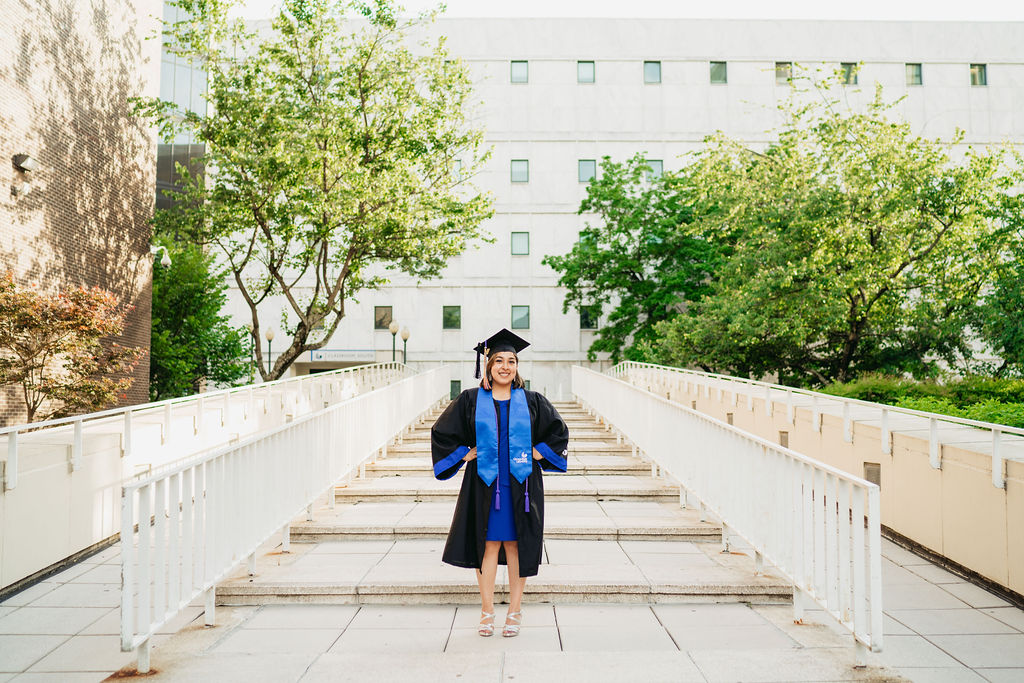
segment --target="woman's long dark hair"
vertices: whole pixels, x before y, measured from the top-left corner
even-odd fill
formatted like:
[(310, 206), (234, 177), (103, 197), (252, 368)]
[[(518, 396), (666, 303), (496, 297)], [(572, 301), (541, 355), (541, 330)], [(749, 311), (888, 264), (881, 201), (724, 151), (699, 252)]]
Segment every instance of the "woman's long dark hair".
[[(491, 374), (491, 368), (496, 358), (496, 353), (488, 357), (484, 375), (487, 380), (487, 382), (493, 385), (493, 380)], [(518, 369), (518, 356), (513, 351), (513, 355), (517, 361), (517, 371), (512, 383), (512, 388), (523, 389), (525, 388), (525, 384), (520, 375)], [(481, 387), (483, 387), (483, 380), (481, 380)]]

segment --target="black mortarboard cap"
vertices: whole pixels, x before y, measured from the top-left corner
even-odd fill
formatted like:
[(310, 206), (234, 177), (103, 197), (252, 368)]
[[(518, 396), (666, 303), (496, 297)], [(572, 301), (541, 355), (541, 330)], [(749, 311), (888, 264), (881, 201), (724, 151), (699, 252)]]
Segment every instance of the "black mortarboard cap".
[(476, 365), (475, 378), (481, 378), (480, 361), (481, 355), (488, 356), (496, 352), (509, 351), (513, 352), (517, 354), (530, 345), (529, 343), (517, 335), (507, 329), (502, 329), (484, 341), (477, 344), (474, 350), (477, 354), (476, 359)]

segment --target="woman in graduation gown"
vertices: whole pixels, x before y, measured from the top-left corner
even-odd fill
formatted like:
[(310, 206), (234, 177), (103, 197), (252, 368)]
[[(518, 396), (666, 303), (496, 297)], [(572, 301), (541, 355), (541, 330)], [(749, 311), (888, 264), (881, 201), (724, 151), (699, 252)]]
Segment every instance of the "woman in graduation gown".
[(521, 602), (526, 578), (537, 574), (542, 552), (544, 513), (543, 470), (565, 471), (569, 433), (566, 425), (550, 402), (541, 394), (526, 390), (518, 371), (518, 354), (529, 344), (505, 329), (478, 345), (476, 377), (480, 378), (480, 355), (487, 357), (486, 368), (480, 387), (463, 391), (444, 411), (431, 430), (434, 473), (438, 479), (450, 479), (465, 465), (461, 488), (442, 560), (451, 565), (476, 568), (482, 606), (479, 635), (491, 636), (494, 628), (494, 584), (498, 564), (508, 564), (510, 595), (503, 636), (518, 636), (521, 619)]

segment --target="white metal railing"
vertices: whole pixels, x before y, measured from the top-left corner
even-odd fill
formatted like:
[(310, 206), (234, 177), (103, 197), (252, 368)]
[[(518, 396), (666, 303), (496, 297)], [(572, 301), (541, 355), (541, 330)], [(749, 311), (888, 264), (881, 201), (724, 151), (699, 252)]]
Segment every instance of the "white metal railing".
[(853, 633), (861, 660), (866, 648), (879, 652), (882, 646), (881, 549), (879, 488), (871, 483), (746, 432), (622, 380), (577, 366), (572, 368), (572, 392), (583, 405), (614, 426), (646, 456), (685, 489), (680, 499), (684, 506), (689, 493), (722, 522), (724, 545), (734, 533), (754, 548), (757, 568), (766, 559), (794, 585), (795, 618), (802, 618), (803, 595), (814, 601)]
[(206, 622), (214, 623), (214, 586), (245, 560), (254, 573), (256, 549), (279, 531), (283, 531), (282, 544), (287, 551), (290, 522), (304, 510), (311, 519), (314, 501), (326, 492), (333, 507), (333, 486), (384, 447), (410, 423), (449, 393), (448, 368), (442, 366), (369, 392), (298, 419), (275, 430), (178, 464), (164, 472), (133, 481), (122, 488), (121, 531), (122, 588), (121, 593), (121, 645), (123, 652), (138, 648), (139, 672), (149, 670), (149, 645), (152, 635), (194, 599), (206, 591)]
[(786, 404), (789, 417), (792, 421), (795, 396), (809, 398), (813, 424), (820, 432), (822, 410), (829, 405), (837, 405), (842, 413), (844, 438), (848, 443), (853, 441), (852, 416), (851, 407), (866, 408), (880, 421), (881, 437), (881, 452), (887, 455), (891, 453), (891, 417), (897, 415), (926, 419), (929, 433), (929, 462), (934, 469), (942, 469), (942, 441), (939, 431), (939, 425), (948, 424), (977, 428), (989, 432), (986, 438), (991, 440), (992, 482), (995, 487), (1005, 489), (1005, 460), (1019, 460), (1004, 455), (1005, 434), (1024, 438), (1024, 429), (992, 423), (898, 407), (731, 376), (673, 367), (627, 361), (618, 364), (609, 370), (610, 375), (640, 386), (663, 388), (669, 382), (692, 382), (703, 388), (709, 396), (712, 389), (732, 392), (734, 406), (740, 395), (745, 395), (748, 408), (752, 410), (754, 398), (763, 399), (766, 412), (771, 415), (774, 391), (784, 395), (777, 397)]
[(411, 371), (405, 364), (392, 362), (373, 364), (231, 388), (184, 397), (39, 422), (0, 428), (0, 438), (6, 438), (6, 458), (0, 461), (0, 492), (16, 488), (18, 483), (19, 440), (22, 435), (42, 430), (71, 428), (71, 447), (68, 453), (68, 468), (72, 472), (79, 468), (82, 458), (85, 428), (101, 425), (108, 430), (121, 435), (122, 457), (130, 457), (133, 449), (133, 436), (141, 420), (157, 420), (161, 425), (161, 441), (166, 444), (171, 438), (173, 421), (183, 416), (192, 418), (193, 430), (196, 435), (203, 429), (204, 413), (211, 410), (218, 411), (222, 423), (232, 401), (242, 401), (247, 408), (246, 416), (253, 412), (252, 407), (260, 402), (267, 406), (276, 395), (282, 404), (304, 398), (312, 409), (319, 409), (328, 403), (340, 401), (354, 394), (410, 375)]

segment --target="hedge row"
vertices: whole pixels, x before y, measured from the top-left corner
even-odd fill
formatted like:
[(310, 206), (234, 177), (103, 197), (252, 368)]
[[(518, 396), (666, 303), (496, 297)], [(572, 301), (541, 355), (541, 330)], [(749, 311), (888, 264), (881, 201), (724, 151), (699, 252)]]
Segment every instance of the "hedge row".
[(822, 390), (826, 393), (918, 410), (1024, 428), (1024, 380), (1014, 379), (996, 379), (988, 377), (970, 377), (944, 382), (926, 381), (922, 382), (884, 375), (867, 375), (853, 382), (832, 384)]

